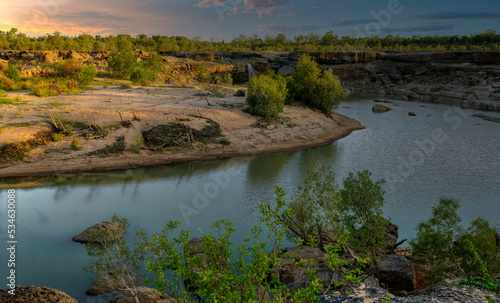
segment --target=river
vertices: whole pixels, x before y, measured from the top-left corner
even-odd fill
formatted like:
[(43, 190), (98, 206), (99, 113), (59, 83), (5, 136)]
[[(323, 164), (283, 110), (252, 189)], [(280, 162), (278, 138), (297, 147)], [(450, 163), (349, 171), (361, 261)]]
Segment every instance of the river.
[[(394, 109), (386, 113), (372, 113), (374, 96), (358, 96), (341, 104), (337, 112), (356, 119), (367, 127), (329, 145), (300, 151), (212, 161), (184, 163), (170, 166), (101, 173), (80, 174), (69, 178), (61, 177), (54, 179), (51, 186), (17, 190), (17, 284), (53, 287), (69, 294), (80, 302), (102, 302), (85, 296), (85, 291), (90, 285), (89, 274), (82, 270), (89, 260), (82, 245), (71, 241), (72, 237), (91, 225), (109, 219), (113, 213), (130, 219), (131, 226), (143, 227), (150, 233), (159, 231), (168, 220), (179, 220), (182, 228), (190, 228), (194, 237), (210, 231), (210, 227), (216, 219), (230, 219), (236, 227), (235, 242), (250, 234), (251, 225), (260, 224), (258, 217), (258, 204), (274, 198), (274, 185), (284, 187), (290, 196), (302, 181), (306, 171), (318, 164), (331, 165), (339, 182), (351, 172), (367, 169), (372, 172), (374, 179), (386, 178), (384, 214), (399, 226), (400, 239), (413, 237), (418, 222), (427, 218), (440, 197), (449, 197), (461, 200), (459, 212), (465, 225), (478, 216), (482, 216), (500, 228), (500, 139), (500, 124), (472, 117), (476, 110), (464, 110), (452, 105), (399, 101), (387, 105)], [(1, 211), (0, 242), (6, 244), (7, 217)], [(7, 260), (6, 248), (1, 248), (0, 260)], [(0, 266), (2, 275), (7, 276), (7, 262)], [(7, 191), (0, 192), (0, 201), (7, 201)], [(500, 113), (486, 112), (491, 116), (500, 117)], [(407, 112), (415, 112), (417, 116), (409, 116)]]

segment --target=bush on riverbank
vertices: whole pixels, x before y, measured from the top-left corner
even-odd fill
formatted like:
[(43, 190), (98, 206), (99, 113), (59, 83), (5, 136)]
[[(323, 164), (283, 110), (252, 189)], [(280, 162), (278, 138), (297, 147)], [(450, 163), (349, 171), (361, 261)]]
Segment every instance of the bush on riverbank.
[(249, 106), (249, 112), (253, 115), (259, 116), (265, 119), (270, 120), (277, 118), (283, 110), (287, 93), (286, 80), (281, 75), (269, 74), (262, 74), (252, 78), (247, 94), (248, 94), (246, 101)]
[(341, 84), (340, 80), (331, 70), (321, 71), (317, 63), (307, 54), (302, 54), (299, 59), (292, 77), (293, 83), (293, 90), (289, 96), (307, 104), (309, 107), (321, 110), (324, 113), (328, 113), (337, 108), (339, 104), (345, 97), (345, 92)]

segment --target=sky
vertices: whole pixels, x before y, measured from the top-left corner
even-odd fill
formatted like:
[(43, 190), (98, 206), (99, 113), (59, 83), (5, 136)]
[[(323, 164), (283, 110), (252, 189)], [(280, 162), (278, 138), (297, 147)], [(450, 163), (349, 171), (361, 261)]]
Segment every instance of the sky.
[(257, 34), (262, 37), (268, 34), (284, 34), (290, 38), (300, 34), (316, 33), (321, 34), (331, 31), (340, 36), (346, 35), (360, 37), (375, 35), (383, 36), (390, 35), (410, 36), (417, 35), (467, 35), (484, 32), (489, 29), (500, 31), (500, 5), (498, 0), (451, 1), (447, 0), (295, 0), (26, 0), (20, 1), (0, 0), (0, 30), (6, 31), (15, 28), (31, 36), (39, 36), (58, 31), (65, 35), (75, 36), (83, 33), (102, 36), (122, 34), (130, 34), (134, 36), (138, 34), (195, 37), (200, 37), (204, 40), (230, 40), (242, 34), (247, 35)]

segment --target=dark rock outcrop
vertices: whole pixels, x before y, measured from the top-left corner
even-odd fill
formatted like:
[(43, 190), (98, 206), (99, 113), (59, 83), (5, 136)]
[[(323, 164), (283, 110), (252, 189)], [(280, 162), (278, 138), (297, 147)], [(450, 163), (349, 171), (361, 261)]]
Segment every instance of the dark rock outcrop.
[(379, 278), (380, 282), (385, 284), (389, 289), (411, 291), (415, 290), (416, 282), (414, 264), (405, 257), (392, 255), (383, 255), (377, 257), (376, 261), (379, 272)]
[(45, 286), (41, 287), (30, 286), (28, 287), (21, 286), (17, 286), (15, 290), (15, 294), (14, 296), (8, 293), (8, 290), (4, 289), (0, 289), (0, 302), (11, 303), (67, 303), (78, 303), (77, 301), (65, 293), (58, 290), (46, 287)]
[(88, 228), (79, 234), (73, 237), (72, 240), (76, 242), (83, 243), (87, 243), (91, 242), (91, 234), (94, 232), (98, 232), (104, 229), (105, 231), (105, 235), (104, 240), (110, 240), (117, 233), (123, 237), (124, 231), (120, 229), (116, 223), (109, 221), (105, 221), (100, 223), (99, 223)]

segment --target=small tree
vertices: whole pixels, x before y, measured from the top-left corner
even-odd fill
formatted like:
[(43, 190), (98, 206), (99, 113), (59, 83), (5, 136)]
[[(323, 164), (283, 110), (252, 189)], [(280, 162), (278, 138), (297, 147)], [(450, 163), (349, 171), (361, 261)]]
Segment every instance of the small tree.
[(316, 85), (317, 79), (321, 76), (321, 71), (316, 62), (312, 58), (309, 54), (302, 54), (299, 58), (295, 68), (295, 71), (292, 76), (295, 86), (294, 96), (299, 100), (309, 104), (314, 97), (315, 83)]
[(90, 238), (90, 242), (84, 245), (89, 255), (97, 258), (89, 262), (89, 266), (85, 270), (94, 274), (96, 279), (104, 279), (111, 286), (121, 291), (129, 290), (137, 303), (140, 303), (138, 298), (137, 285), (140, 277), (139, 273), (139, 268), (145, 257), (146, 233), (142, 230), (136, 228), (135, 244), (133, 250), (131, 250), (126, 240), (122, 238), (124, 232), (126, 232), (129, 226), (128, 220), (124, 218), (120, 218), (113, 214), (112, 221), (120, 228), (111, 230), (111, 236), (105, 228), (91, 234)]
[(109, 61), (109, 68), (112, 75), (119, 78), (125, 79), (129, 79), (132, 73), (138, 64), (137, 59), (134, 55), (132, 50), (125, 50), (114, 54)]
[(287, 94), (286, 81), (281, 75), (268, 75), (262, 74), (252, 78), (247, 94), (247, 103), (249, 106), (251, 114), (263, 117), (265, 119), (274, 119), (278, 117), (279, 113), (283, 111), (285, 100)]
[(382, 180), (374, 182), (371, 179), (371, 173), (365, 170), (356, 174), (350, 173), (343, 183), (343, 188), (340, 192), (341, 200), (339, 206), (342, 216), (342, 220), (346, 229), (351, 233), (350, 244), (355, 250), (368, 253), (375, 268), (378, 274), (375, 257), (387, 245), (386, 236), (386, 225), (388, 221), (383, 217), (382, 208), (384, 204), (384, 191), (381, 186), (386, 181)]
[(75, 73), (74, 77), (82, 87), (92, 84), (97, 73), (97, 72), (96, 68), (92, 65), (87, 65), (89, 66), (83, 66), (79, 71)]
[(139, 84), (143, 86), (150, 84), (152, 82), (156, 81), (157, 77), (156, 73), (152, 70), (148, 69), (143, 66), (139, 66), (134, 69), (130, 76), (130, 80), (135, 84)]
[(413, 249), (413, 253), (417, 261), (431, 265), (428, 273), (428, 277), (431, 281), (436, 282), (440, 281), (447, 273), (452, 271), (452, 266), (449, 262), (452, 258), (451, 251), (454, 241), (457, 240), (462, 231), (460, 224), (461, 220), (457, 213), (459, 206), (459, 202), (453, 199), (449, 199), (441, 198), (439, 204), (432, 207), (432, 217), (426, 221), (419, 223), (417, 227), (417, 234), (415, 238), (409, 241), (410, 244)]
[(15, 82), (19, 81), (21, 78), (21, 73), (19, 69), (16, 66), (9, 64), (7, 69), (4, 71), (4, 75), (11, 79)]
[(320, 110), (324, 113), (329, 113), (333, 110), (338, 108), (340, 101), (344, 99), (346, 95), (344, 90), (342, 87), (341, 82), (337, 75), (333, 75), (332, 69), (327, 69), (329, 70), (324, 71), (322, 75), (316, 82), (314, 86), (313, 96), (310, 102), (311, 107), (316, 108)]

